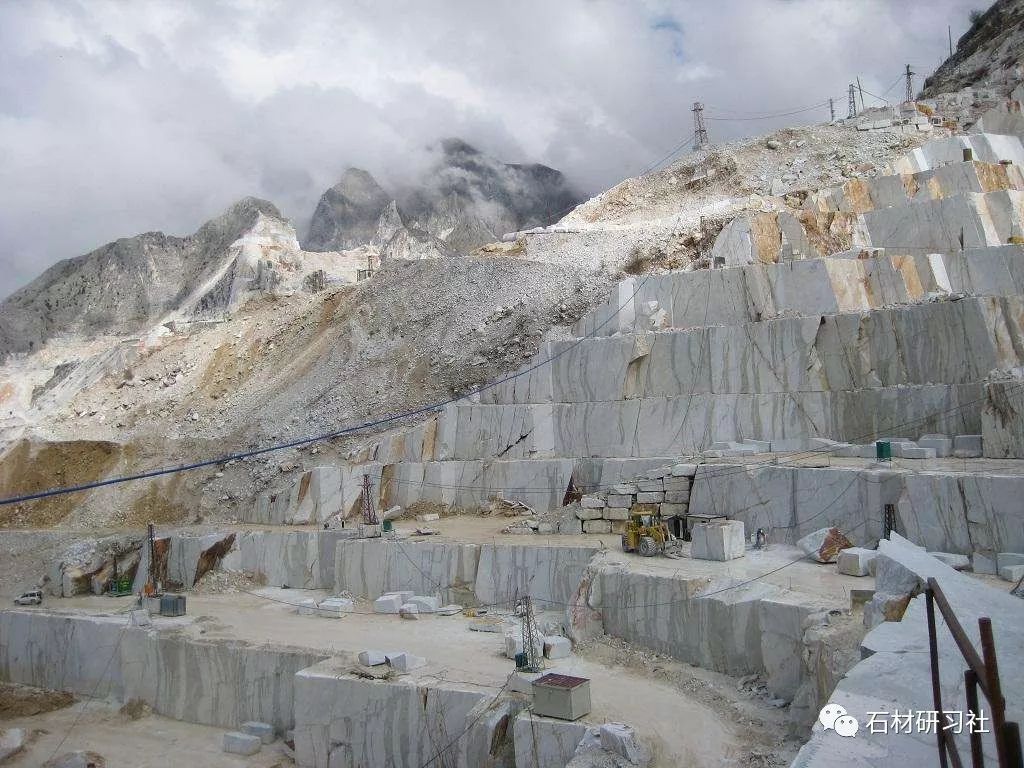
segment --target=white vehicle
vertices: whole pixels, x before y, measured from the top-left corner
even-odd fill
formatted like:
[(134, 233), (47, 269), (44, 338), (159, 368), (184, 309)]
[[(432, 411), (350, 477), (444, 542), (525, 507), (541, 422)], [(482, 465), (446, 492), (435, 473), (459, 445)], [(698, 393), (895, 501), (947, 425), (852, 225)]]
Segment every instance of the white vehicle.
[(41, 605), (43, 597), (41, 590), (32, 590), (22, 594), (13, 601), (17, 605)]

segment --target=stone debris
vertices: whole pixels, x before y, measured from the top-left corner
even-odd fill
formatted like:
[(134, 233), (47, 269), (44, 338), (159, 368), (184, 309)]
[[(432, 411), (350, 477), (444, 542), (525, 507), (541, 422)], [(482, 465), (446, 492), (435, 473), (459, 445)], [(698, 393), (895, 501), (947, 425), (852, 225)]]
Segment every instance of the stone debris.
[(274, 727), (270, 724), (256, 721), (247, 721), (240, 726), (240, 731), (245, 734), (258, 737), (263, 744), (269, 744), (275, 741), (276, 736)]
[(297, 605), (296, 611), (299, 615), (312, 616), (317, 614), (318, 610), (318, 605), (316, 600), (312, 599), (302, 599)]
[(225, 733), (223, 739), (223, 751), (227, 753), (237, 754), (245, 756), (250, 756), (258, 753), (261, 749), (263, 742), (260, 736), (236, 731)]
[(438, 610), (437, 613), (442, 616), (452, 616), (460, 614), (463, 610), (462, 606), (456, 604), (442, 605)]
[(796, 544), (805, 554), (821, 563), (831, 563), (836, 561), (841, 550), (850, 548), (854, 545), (837, 527), (819, 529), (798, 540)]
[(871, 574), (872, 565), (877, 555), (877, 551), (859, 547), (849, 547), (840, 551), (836, 560), (838, 572), (845, 575), (862, 577)]
[(403, 603), (399, 608), (399, 614), (402, 619), (414, 620), (418, 620), (420, 611), (417, 604), (410, 602), (408, 603)]

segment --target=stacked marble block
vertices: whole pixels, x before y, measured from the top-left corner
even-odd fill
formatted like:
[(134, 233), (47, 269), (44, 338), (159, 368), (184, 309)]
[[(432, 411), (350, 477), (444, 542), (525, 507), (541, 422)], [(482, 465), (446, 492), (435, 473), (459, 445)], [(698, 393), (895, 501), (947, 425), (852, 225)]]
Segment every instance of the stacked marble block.
[(743, 522), (738, 520), (700, 522), (691, 529), (691, 557), (704, 560), (725, 561), (739, 558), (744, 556), (746, 547), (745, 528)]
[(575, 515), (582, 521), (583, 533), (624, 533), (630, 514), (651, 514), (658, 511), (664, 519), (685, 516), (688, 512), (691, 487), (696, 470), (696, 464), (677, 464), (647, 471), (643, 476), (631, 482), (617, 483), (608, 490), (583, 496)]

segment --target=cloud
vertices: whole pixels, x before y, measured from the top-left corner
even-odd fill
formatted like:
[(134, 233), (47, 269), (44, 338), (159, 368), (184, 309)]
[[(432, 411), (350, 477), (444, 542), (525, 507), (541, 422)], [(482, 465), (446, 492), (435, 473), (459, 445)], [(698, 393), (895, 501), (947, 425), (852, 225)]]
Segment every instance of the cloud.
[[(181, 1), (13, 0), (0, 6), (0, 234), (0, 294), (7, 294), (59, 259), (82, 253), (118, 237), (156, 229), (183, 235), (248, 193), (269, 198), (304, 228), (319, 195), (349, 164), (367, 168), (387, 184), (400, 186), (416, 176), (430, 159), (424, 148), (444, 136), (458, 136), (507, 162), (543, 162), (564, 171), (584, 193), (596, 193), (647, 165), (692, 132), (691, 102), (704, 101), (708, 117), (770, 112), (822, 102), (832, 95), (843, 105), (847, 83), (859, 74), (866, 89), (882, 94), (908, 62), (927, 74), (946, 53), (946, 23), (963, 32), (973, 0), (755, 0), (615, 2), (611, 0), (527, 0), (509, 5), (458, 0), (443, 3), (288, 0)], [(761, 132), (795, 119), (824, 120), (827, 109), (773, 122), (710, 121), (712, 141)]]

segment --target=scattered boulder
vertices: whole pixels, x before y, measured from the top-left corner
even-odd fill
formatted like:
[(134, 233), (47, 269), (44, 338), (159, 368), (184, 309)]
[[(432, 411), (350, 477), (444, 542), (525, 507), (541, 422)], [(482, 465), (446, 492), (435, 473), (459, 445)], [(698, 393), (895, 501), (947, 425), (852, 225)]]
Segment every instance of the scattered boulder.
[(263, 742), (259, 736), (252, 735), (238, 731), (225, 733), (223, 740), (223, 751), (228, 753), (249, 756), (256, 754), (260, 751)]
[(263, 744), (271, 744), (275, 739), (275, 733), (274, 728), (271, 724), (255, 721), (250, 721), (242, 724), (240, 728), (241, 732), (259, 738)]
[(832, 563), (836, 561), (841, 550), (853, 547), (853, 543), (836, 527), (820, 529), (805, 536), (797, 541), (797, 545), (805, 554), (821, 563)]

